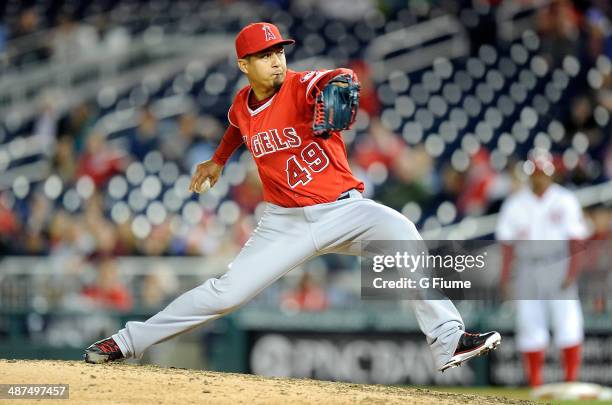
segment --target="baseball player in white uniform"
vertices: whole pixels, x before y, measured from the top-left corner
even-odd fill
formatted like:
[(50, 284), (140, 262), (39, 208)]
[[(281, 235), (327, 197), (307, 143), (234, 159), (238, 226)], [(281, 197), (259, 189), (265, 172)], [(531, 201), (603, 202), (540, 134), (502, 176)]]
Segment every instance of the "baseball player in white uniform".
[[(140, 356), (151, 346), (214, 320), (240, 307), (283, 275), (311, 258), (328, 253), (360, 255), (360, 242), (367, 240), (421, 240), (413, 223), (396, 211), (362, 197), (363, 182), (354, 177), (349, 167), (341, 132), (334, 129), (321, 133), (324, 122), (315, 122), (312, 114), (326, 110), (326, 106), (318, 104), (318, 95), (324, 92), (329, 102), (334, 103), (335, 118), (341, 119), (342, 104), (358, 97), (357, 79), (352, 71), (345, 69), (322, 71), (298, 72), (287, 69), (283, 47), (295, 41), (283, 39), (277, 27), (268, 23), (253, 23), (242, 29), (236, 38), (236, 51), (239, 69), (247, 76), (249, 84), (238, 92), (228, 113), (228, 128), (213, 158), (198, 165), (192, 179), (190, 191), (203, 192), (216, 183), (229, 156), (243, 143), (254, 157), (264, 188), (265, 211), (255, 230), (223, 276), (209, 280), (178, 297), (163, 310), (144, 322), (129, 322), (117, 333), (88, 347), (84, 357), (87, 362), (100, 363)], [(449, 299), (413, 301), (418, 324), (426, 337), (437, 367), (442, 371), (495, 348), (502, 341), (498, 332), (466, 334), (461, 316)], [(347, 92), (338, 99), (333, 94)]]
[(505, 295), (508, 288), (511, 268), (515, 273), (515, 288), (517, 347), (522, 354), (529, 384), (534, 387), (542, 384), (542, 369), (546, 349), (549, 344), (548, 321), (552, 323), (555, 346), (561, 349), (566, 381), (574, 381), (578, 376), (580, 364), (580, 350), (583, 339), (583, 321), (576, 282), (577, 270), (577, 254), (580, 241), (587, 237), (587, 229), (580, 204), (572, 192), (553, 182), (554, 166), (549, 152), (541, 150), (530, 152), (530, 157), (523, 167), (529, 176), (529, 186), (521, 189), (507, 199), (502, 206), (496, 230), (496, 238), (502, 242), (503, 264), (501, 279), (501, 288)]

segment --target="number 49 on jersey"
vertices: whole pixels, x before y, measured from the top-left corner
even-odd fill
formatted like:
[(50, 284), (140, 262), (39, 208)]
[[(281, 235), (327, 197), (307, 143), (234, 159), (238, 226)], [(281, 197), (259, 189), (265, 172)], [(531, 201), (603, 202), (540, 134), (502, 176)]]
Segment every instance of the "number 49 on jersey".
[(307, 184), (313, 179), (312, 175), (325, 169), (329, 163), (329, 159), (322, 148), (314, 141), (303, 148), (300, 154), (300, 157), (292, 156), (288, 159), (286, 165), (287, 181), (290, 187), (294, 188), (301, 184), (302, 186)]

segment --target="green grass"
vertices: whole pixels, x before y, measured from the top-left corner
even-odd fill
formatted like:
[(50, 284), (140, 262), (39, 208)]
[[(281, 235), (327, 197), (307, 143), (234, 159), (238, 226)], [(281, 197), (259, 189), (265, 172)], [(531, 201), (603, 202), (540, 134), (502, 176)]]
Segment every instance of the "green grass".
[[(522, 387), (518, 388), (492, 387), (455, 387), (431, 386), (426, 388), (437, 391), (480, 395), (502, 397), (512, 399), (535, 400), (530, 395), (530, 389)], [(606, 401), (591, 401), (587, 400), (573, 401), (547, 400), (538, 400), (543, 404), (566, 405), (585, 405), (589, 404), (596, 405), (603, 405)]]

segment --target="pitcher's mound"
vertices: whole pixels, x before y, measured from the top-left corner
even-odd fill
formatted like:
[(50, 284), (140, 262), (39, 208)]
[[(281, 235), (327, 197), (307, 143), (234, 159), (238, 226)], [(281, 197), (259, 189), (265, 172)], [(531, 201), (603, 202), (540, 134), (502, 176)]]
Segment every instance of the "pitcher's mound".
[[(292, 379), (270, 378), (249, 375), (132, 365), (128, 364), (94, 365), (73, 361), (0, 360), (0, 382), (7, 384), (69, 384), (69, 403), (144, 403), (148, 405), (173, 403), (256, 404), (423, 404), (529, 404), (533, 402), (482, 396), (434, 392), (426, 389), (314, 381), (307, 379)], [(36, 400), (21, 400), (19, 404), (32, 403)]]

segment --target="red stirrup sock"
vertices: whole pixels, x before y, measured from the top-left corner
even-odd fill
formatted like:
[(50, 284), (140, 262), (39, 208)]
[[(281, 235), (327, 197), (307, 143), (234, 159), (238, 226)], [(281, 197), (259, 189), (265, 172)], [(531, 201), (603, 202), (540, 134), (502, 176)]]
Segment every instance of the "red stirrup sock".
[(579, 344), (574, 346), (562, 349), (562, 361), (565, 372), (565, 382), (575, 381), (578, 377), (580, 369), (581, 361), (581, 345)]
[(545, 355), (544, 351), (534, 351), (532, 352), (524, 352), (523, 357), (525, 369), (528, 379), (529, 385), (532, 387), (536, 387), (542, 384), (542, 371), (544, 360)]

